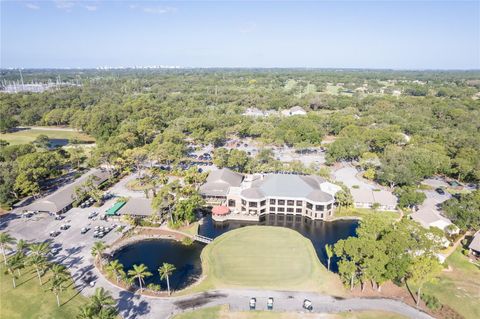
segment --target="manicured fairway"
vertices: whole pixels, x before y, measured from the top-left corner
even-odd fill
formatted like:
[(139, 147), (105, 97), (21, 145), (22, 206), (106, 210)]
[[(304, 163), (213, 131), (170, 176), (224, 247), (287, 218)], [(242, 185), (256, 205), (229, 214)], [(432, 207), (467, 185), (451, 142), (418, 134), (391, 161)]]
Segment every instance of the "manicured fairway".
[(242, 287), (287, 290), (293, 290), (316, 291), (328, 293), (332, 295), (343, 295), (344, 289), (336, 275), (330, 274), (319, 261), (311, 242), (297, 232), (286, 228), (266, 226), (250, 226), (228, 232), (217, 238), (202, 251), (202, 266), (208, 278), (194, 290), (225, 287)]
[(174, 317), (174, 319), (253, 319), (321, 319), (399, 319), (406, 318), (396, 314), (376, 311), (367, 311), (331, 314), (288, 313), (270, 312), (260, 311), (230, 312), (227, 306), (217, 306), (215, 307), (206, 308), (180, 314)]
[(29, 268), (22, 270), (21, 276), (17, 279), (17, 288), (13, 288), (11, 275), (4, 275), (3, 258), (0, 268), (0, 319), (24, 319), (28, 318), (43, 319), (54, 319), (75, 318), (78, 312), (79, 307), (87, 302), (85, 297), (77, 292), (73, 287), (73, 282), (68, 282), (68, 288), (60, 294), (61, 307), (57, 307), (56, 298), (54, 294), (49, 290), (51, 273), (48, 273), (42, 277), (43, 285), (41, 286), (33, 268)]
[(424, 292), (435, 296), (439, 299), (441, 303), (447, 305), (466, 318), (480, 318), (480, 266), (470, 263), (467, 257), (462, 254), (460, 248), (458, 248), (447, 260), (448, 265), (451, 267), (452, 271), (443, 272), (436, 283), (426, 285)]
[(8, 133), (4, 134), (0, 134), (0, 139), (8, 141), (11, 145), (18, 144), (26, 144), (32, 142), (38, 136), (43, 134), (47, 136), (51, 139), (58, 139), (62, 140), (64, 139), (68, 140), (72, 139), (76, 139), (82, 142), (94, 142), (93, 138), (83, 133), (75, 131), (71, 131), (58, 129), (47, 129), (49, 128), (37, 129), (30, 129), (20, 130), (16, 132)]

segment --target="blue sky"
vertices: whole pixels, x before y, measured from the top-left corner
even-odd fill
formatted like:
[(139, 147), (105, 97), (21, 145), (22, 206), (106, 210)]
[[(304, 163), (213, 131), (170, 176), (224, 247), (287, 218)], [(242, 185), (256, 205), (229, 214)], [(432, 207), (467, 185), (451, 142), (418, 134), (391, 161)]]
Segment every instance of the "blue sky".
[(480, 1), (384, 1), (368, 2), (360, 1), (272, 2), (226, 2), (89, 1), (1, 1), (1, 67), (81, 67), (172, 65), (188, 67), (324, 67), (357, 68), (436, 69), (480, 69)]

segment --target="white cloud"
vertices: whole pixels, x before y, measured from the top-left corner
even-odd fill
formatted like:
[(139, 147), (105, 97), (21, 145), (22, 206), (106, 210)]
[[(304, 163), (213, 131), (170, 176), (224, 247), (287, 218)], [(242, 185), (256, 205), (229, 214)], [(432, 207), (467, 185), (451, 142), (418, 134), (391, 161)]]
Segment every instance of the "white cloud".
[(253, 22), (248, 22), (250, 23), (247, 23), (241, 27), (240, 27), (239, 31), (242, 33), (250, 33), (255, 31), (257, 27), (257, 24)]
[(55, 3), (55, 5), (58, 9), (63, 10), (67, 12), (71, 12), (73, 7), (74, 7), (75, 3), (71, 1), (60, 0), (56, 0)]
[(41, 8), (37, 5), (32, 3), (27, 3), (26, 2), (25, 7), (32, 10), (38, 10)]
[(97, 6), (93, 5), (85, 5), (84, 8), (89, 11), (95, 11), (97, 10)]
[(133, 10), (134, 10), (138, 9), (146, 13), (153, 14), (161, 14), (172, 13), (177, 11), (177, 8), (173, 7), (165, 6), (141, 6), (136, 4), (132, 4), (128, 7)]

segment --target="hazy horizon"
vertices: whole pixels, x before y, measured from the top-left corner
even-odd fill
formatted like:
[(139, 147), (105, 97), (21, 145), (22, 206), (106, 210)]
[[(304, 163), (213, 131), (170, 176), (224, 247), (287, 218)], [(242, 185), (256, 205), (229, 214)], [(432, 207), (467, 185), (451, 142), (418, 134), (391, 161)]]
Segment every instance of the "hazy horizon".
[(272, 2), (232, 2), (88, 1), (1, 1), (1, 68), (48, 69), (66, 69), (129, 68), (165, 65), (184, 68), (301, 69), (339, 69), (419, 71), (424, 70), (480, 70), (480, 1), (468, 1), (414, 2), (410, 1)]

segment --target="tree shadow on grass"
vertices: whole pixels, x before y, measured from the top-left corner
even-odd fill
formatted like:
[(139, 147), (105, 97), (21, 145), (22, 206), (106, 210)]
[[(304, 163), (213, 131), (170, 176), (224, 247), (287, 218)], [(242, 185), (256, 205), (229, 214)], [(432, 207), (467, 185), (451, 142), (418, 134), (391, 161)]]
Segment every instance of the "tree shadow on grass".
[[(36, 273), (35, 274), (31, 274), (31, 276), (27, 279), (17, 284), (16, 287), (22, 286), (22, 285), (27, 283), (33, 279), (37, 279), (38, 281), (38, 277)], [(26, 272), (25, 276), (27, 274)]]
[(131, 292), (127, 291), (121, 291), (119, 294), (119, 299), (117, 304), (117, 308), (119, 311), (123, 318), (134, 319), (150, 313), (151, 308), (150, 304), (146, 301), (141, 299), (139, 295), (136, 295)]

